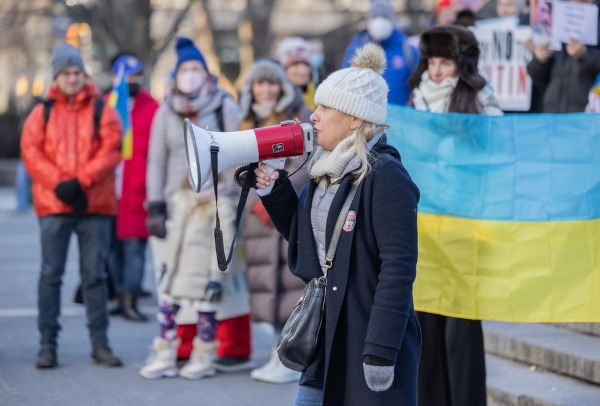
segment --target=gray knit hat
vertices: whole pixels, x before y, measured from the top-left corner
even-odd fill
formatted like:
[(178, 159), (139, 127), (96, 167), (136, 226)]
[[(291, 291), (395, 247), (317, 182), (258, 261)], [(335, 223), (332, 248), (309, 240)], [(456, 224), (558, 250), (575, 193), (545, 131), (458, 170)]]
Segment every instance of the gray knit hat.
[(61, 43), (55, 47), (51, 54), (52, 74), (54, 79), (63, 70), (69, 67), (75, 66), (80, 68), (85, 71), (84, 63), (81, 54), (77, 48), (67, 43)]
[(386, 59), (384, 50), (378, 45), (372, 43), (368, 43), (358, 49), (350, 61), (350, 67), (333, 72), (320, 85), (317, 89), (314, 99), (315, 104), (326, 106), (374, 124), (384, 124), (387, 116), (387, 96), (389, 89), (387, 84), (382, 75), (386, 67)]
[(253, 98), (252, 93), (252, 83), (256, 81), (267, 81), (275, 83), (280, 83), (282, 88), (282, 95), (274, 109), (276, 113), (280, 113), (288, 107), (294, 99), (295, 95), (294, 87), (287, 79), (285, 71), (279, 62), (270, 58), (259, 58), (253, 64), (240, 92), (240, 105), (242, 117), (246, 117), (249, 113)]
[(389, 0), (373, 0), (367, 12), (366, 17), (368, 19), (376, 16), (381, 15), (386, 17), (392, 21), (395, 21), (396, 17), (394, 8)]

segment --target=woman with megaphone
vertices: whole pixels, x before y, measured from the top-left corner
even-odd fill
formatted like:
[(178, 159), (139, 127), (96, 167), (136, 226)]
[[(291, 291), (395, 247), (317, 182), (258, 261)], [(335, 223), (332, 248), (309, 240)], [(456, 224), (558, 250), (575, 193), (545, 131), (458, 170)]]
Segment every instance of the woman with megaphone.
[[(246, 205), (242, 232), (251, 302), (252, 319), (272, 337), (275, 345), (282, 327), (289, 316), (305, 285), (303, 281), (290, 273), (287, 261), (287, 243), (274, 227), (256, 193), (250, 193)], [(284, 121), (296, 118), (305, 123), (310, 122), (311, 110), (305, 105), (302, 93), (287, 80), (285, 71), (277, 61), (267, 58), (254, 61), (240, 94), (240, 103), (242, 118), (239, 130), (278, 125)], [(256, 380), (274, 383), (285, 383), (299, 380), (300, 374), (283, 366), (274, 351), (269, 362), (251, 372), (251, 377)], [(291, 178), (295, 190), (299, 192), (309, 179), (306, 170), (301, 170)], [(286, 160), (285, 169), (292, 172), (299, 168), (306, 160), (305, 156)]]
[(388, 87), (382, 76), (386, 62), (384, 50), (376, 44), (367, 44), (356, 51), (350, 67), (332, 73), (318, 88), (315, 95), (316, 110), (312, 113), (317, 147), (309, 163), (310, 181), (298, 196), (284, 170), (269, 174), (264, 163), (255, 171), (259, 196), (274, 183), (274, 189), (260, 198), (276, 228), (289, 243), (288, 257), (291, 271), (311, 286), (315, 279), (325, 280), (324, 309), (315, 350), (300, 362), (288, 362), (293, 354), (287, 353), (287, 347), (306, 340), (290, 333), (299, 331), (303, 303), (308, 299), (303, 296), (294, 312), (299, 318), (287, 322), (277, 350), (282, 362), (303, 371), (294, 405), (415, 405), (421, 340), (420, 328), (413, 308), (412, 289), (416, 273), (417, 251), (417, 207), (419, 192), (400, 160), (399, 152), (387, 143), (385, 137)]

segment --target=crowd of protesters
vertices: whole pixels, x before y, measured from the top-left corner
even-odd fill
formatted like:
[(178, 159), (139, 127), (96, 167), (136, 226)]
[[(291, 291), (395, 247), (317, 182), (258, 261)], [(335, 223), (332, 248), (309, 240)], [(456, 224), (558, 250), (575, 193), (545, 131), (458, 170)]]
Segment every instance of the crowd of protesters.
[[(344, 404), (390, 404), (386, 395), (372, 398), (371, 393), (390, 391), (412, 405), (486, 405), (485, 368), (481, 322), (414, 312), (410, 295), (415, 275), (416, 245), (412, 240), (397, 254), (405, 294), (390, 311), (405, 328), (384, 327), (385, 315), (363, 306), (365, 296), (372, 303), (382, 299), (376, 279), (364, 274), (364, 287), (348, 279), (346, 306), (335, 311), (343, 316), (339, 326), (325, 325), (329, 343), (304, 375), (283, 366), (275, 349), (280, 332), (313, 272), (295, 268), (310, 259), (299, 255), (300, 232), (304, 244), (313, 245), (316, 264), (325, 252), (329, 210), (344, 201), (334, 200), (338, 189), (344, 189), (352, 179), (377, 184), (365, 169), (396, 159), (397, 150), (385, 145), (385, 114), (387, 102), (437, 113), (503, 115), (491, 85), (478, 68), (480, 50), (473, 32), (463, 27), (473, 25), (478, 15), (467, 1), (438, 0), (430, 28), (417, 38), (408, 38), (398, 26), (395, 11), (389, 0), (373, 0), (366, 14), (366, 28), (351, 38), (340, 70), (327, 77), (322, 71), (324, 56), (322, 42), (289, 36), (278, 43), (272, 56), (255, 60), (237, 96), (220, 89), (201, 51), (190, 38), (179, 37), (175, 45), (176, 60), (164, 100), (156, 102), (143, 87), (143, 66), (134, 53), (118, 54), (111, 66), (115, 86), (122, 74), (128, 86), (133, 147), (130, 158), (121, 157), (123, 129), (117, 113), (87, 75), (78, 49), (63, 42), (51, 54), (53, 82), (45, 101), (34, 108), (25, 122), (21, 141), (23, 165), (33, 182), (33, 202), (40, 224), (42, 263), (38, 290), (40, 346), (36, 367), (56, 368), (61, 284), (71, 233), (77, 233), (80, 253), (81, 296), (86, 309), (94, 364), (117, 367), (122, 363), (111, 351), (107, 336), (109, 313), (137, 323), (149, 319), (138, 309), (148, 246), (152, 256), (157, 289), (157, 337), (149, 337), (153, 352), (139, 372), (146, 379), (178, 376), (196, 380), (222, 372), (249, 370), (253, 379), (274, 383), (301, 382), (296, 404), (338, 404), (332, 399), (345, 399)], [(287, 191), (261, 197), (252, 189), (245, 208), (238, 247), (226, 274), (218, 269), (213, 233), (217, 208), (227, 248), (236, 232), (236, 209), (240, 191), (227, 170), (219, 175), (217, 207), (212, 179), (197, 194), (190, 188), (182, 121), (187, 118), (200, 128), (226, 132), (265, 127), (292, 119), (316, 123), (318, 152), (307, 167), (277, 186)], [(560, 113), (583, 112), (600, 69), (600, 49), (572, 40), (559, 51), (550, 51), (547, 44), (527, 44), (533, 56), (526, 68), (533, 82), (530, 112)], [(400, 164), (393, 167), (398, 173), (402, 218), (409, 238), (414, 238), (418, 191)], [(274, 348), (266, 365), (254, 365), (251, 356), (251, 321), (269, 333)], [(518, 16), (521, 24), (528, 24), (527, 5), (521, 0), (497, 0), (497, 17)], [(307, 157), (286, 160), (285, 170), (271, 179), (257, 171), (259, 186), (300, 168)], [(299, 194), (298, 215), (306, 224), (296, 224), (274, 204), (296, 200)], [(376, 247), (366, 242), (364, 247), (348, 246), (362, 262), (371, 264)], [(360, 195), (361, 202), (388, 202), (394, 188)], [(109, 283), (118, 299), (117, 307), (108, 311)], [(363, 235), (383, 246), (391, 235)], [(365, 162), (362, 153), (372, 149), (380, 161)], [(334, 332), (349, 327), (351, 317), (357, 317), (356, 331)], [(340, 138), (327, 144), (325, 128)], [(181, 370), (177, 366), (178, 358), (189, 359)], [(288, 244), (291, 232), (298, 239)], [(288, 250), (294, 267), (288, 267)], [(349, 264), (351, 275), (360, 274)], [(391, 272), (382, 263), (380, 272)], [(300, 194), (307, 183), (313, 185)]]

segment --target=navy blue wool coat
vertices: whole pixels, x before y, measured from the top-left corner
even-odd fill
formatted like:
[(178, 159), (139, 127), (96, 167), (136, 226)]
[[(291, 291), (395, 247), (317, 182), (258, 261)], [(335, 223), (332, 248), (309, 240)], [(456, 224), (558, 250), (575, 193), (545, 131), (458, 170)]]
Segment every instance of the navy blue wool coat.
[[(356, 213), (355, 224), (351, 231), (342, 231), (333, 266), (329, 271), (326, 298), (325, 331), (318, 355), (304, 374), (301, 382), (316, 380), (324, 383), (324, 405), (398, 405), (407, 406), (416, 405), (417, 373), (420, 358), (421, 332), (413, 307), (412, 288), (416, 273), (417, 251), (417, 207), (419, 191), (402, 164), (397, 150), (386, 144), (384, 136), (371, 151), (375, 157), (371, 170), (359, 187), (350, 210)], [(312, 182), (305, 186), (298, 198), (290, 182), (286, 180), (262, 200), (276, 228), (289, 242), (289, 266), (292, 272), (306, 282), (322, 275), (310, 220), (311, 206), (316, 184)], [(385, 392), (375, 393), (367, 387), (363, 370), (363, 355), (373, 355), (395, 362), (395, 377), (392, 387)], [(330, 241), (337, 219), (354, 178), (350, 175), (343, 178), (329, 210), (326, 228), (326, 242)]]

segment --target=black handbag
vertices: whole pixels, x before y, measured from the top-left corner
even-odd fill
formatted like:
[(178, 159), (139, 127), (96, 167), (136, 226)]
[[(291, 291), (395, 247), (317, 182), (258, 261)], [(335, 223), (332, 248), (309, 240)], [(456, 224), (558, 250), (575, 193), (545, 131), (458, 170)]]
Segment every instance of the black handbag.
[(279, 358), (283, 365), (295, 371), (304, 372), (313, 360), (320, 342), (322, 321), (325, 308), (325, 300), (327, 281), (327, 271), (331, 268), (341, 233), (351, 204), (359, 185), (353, 185), (340, 212), (327, 253), (323, 276), (313, 278), (306, 286), (301, 297), (292, 312), (281, 333), (277, 348)]

